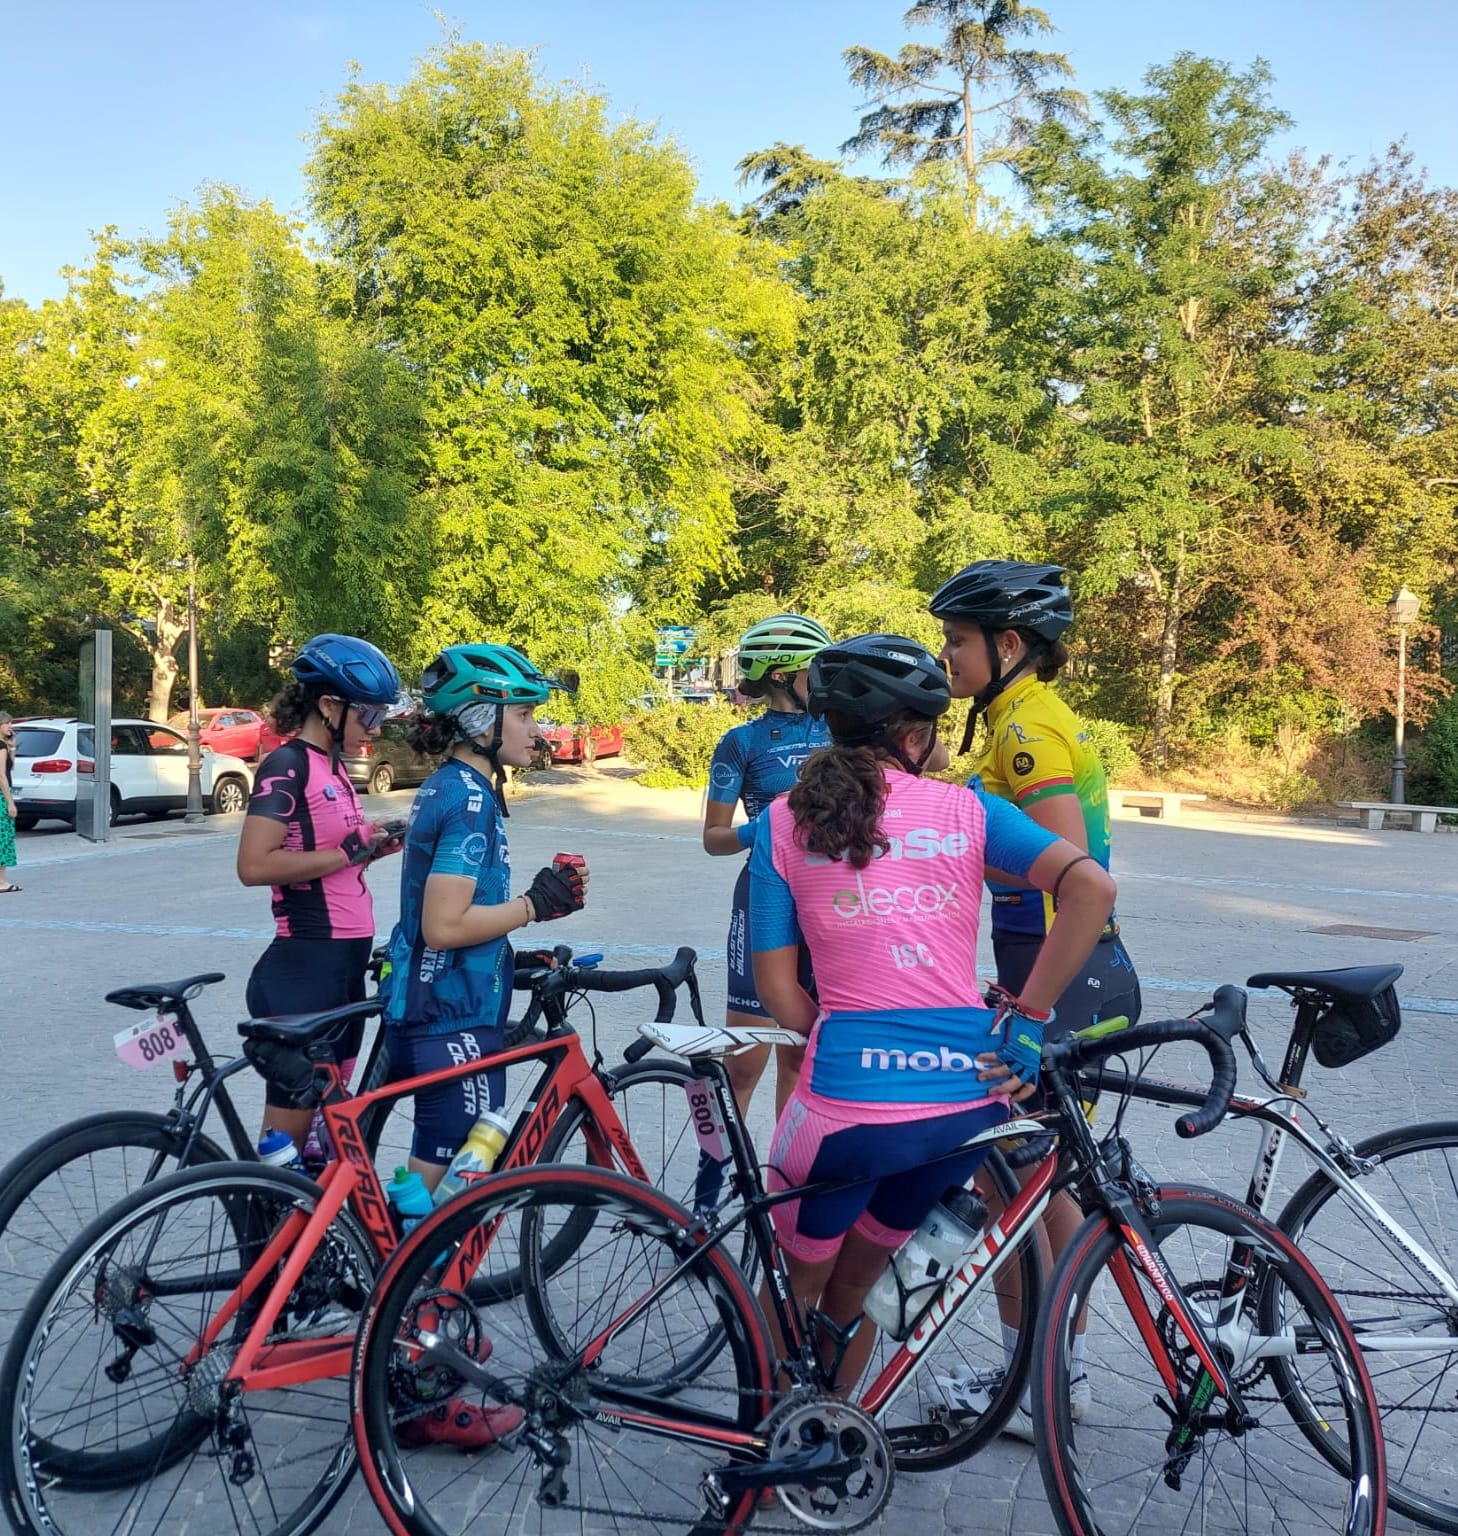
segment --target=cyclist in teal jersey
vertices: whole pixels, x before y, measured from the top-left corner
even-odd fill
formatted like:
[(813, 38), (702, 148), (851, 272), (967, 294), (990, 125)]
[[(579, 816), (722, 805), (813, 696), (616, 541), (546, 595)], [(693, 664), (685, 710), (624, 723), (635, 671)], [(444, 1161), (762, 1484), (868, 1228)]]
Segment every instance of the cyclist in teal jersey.
[[(1110, 863), (1110, 820), (1104, 768), (1079, 719), (1048, 686), (1069, 659), (1062, 637), (1074, 619), (1071, 598), (1060, 567), (1009, 561), (982, 561), (968, 567), (946, 582), (932, 598), (931, 613), (942, 620), (945, 643), (940, 657), (948, 669), (953, 697), (974, 700), (961, 750), (967, 751), (978, 717), (987, 721), (986, 742), (968, 785), (1015, 804), (1040, 825), (1062, 837), (1107, 870)], [(1058, 1000), (1049, 1039), (1120, 1014), (1137, 1023), (1141, 1007), (1139, 982), (1112, 912), (1086, 965)], [(992, 936), (999, 988), (1018, 996), (1054, 924), (1056, 905), (1045, 893), (991, 873), (986, 881), (992, 897)], [(1058, 1195), (1043, 1220), (1050, 1256), (1055, 1259), (1073, 1238), (1083, 1216), (1067, 1194)], [(1028, 1398), (1008, 1423), (1006, 1433), (1032, 1439)], [(1076, 1380), (1073, 1398), (1075, 1418), (1080, 1417), (1089, 1395), (1089, 1383)], [(1010, 1359), (1017, 1332), (1004, 1323)], [(1073, 1348), (1082, 1349), (1081, 1329)]]
[[(739, 640), (739, 690), (750, 698), (766, 699), (769, 707), (756, 718), (727, 731), (713, 752), (703, 832), (703, 848), (713, 856), (737, 856), (753, 846), (761, 811), (794, 786), (801, 767), (812, 752), (830, 743), (827, 727), (808, 713), (806, 689), (810, 662), (831, 640), (816, 620), (786, 612), (752, 625)], [(747, 860), (736, 881), (727, 946), (728, 974), (728, 1025), (742, 1027), (768, 1021), (754, 985), (749, 917), (749, 877)], [(741, 1114), (745, 1114), (769, 1056), (768, 1045), (740, 1053), (726, 1062)], [(781, 1047), (776, 1049), (776, 1113), (781, 1109), (798, 1075), (800, 1052)], [(736, 828), (732, 825), (736, 806), (742, 800), (747, 820)], [(811, 986), (807, 951), (804, 960), (804, 981)]]

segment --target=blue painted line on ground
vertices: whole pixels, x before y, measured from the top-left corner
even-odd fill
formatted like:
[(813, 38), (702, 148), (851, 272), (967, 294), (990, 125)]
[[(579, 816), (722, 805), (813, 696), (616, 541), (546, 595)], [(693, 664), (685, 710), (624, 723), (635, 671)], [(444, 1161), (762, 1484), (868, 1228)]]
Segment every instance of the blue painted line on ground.
[(1119, 881), (1143, 881), (1216, 888), (1229, 887), (1375, 898), (1458, 904), (1458, 893), (1383, 889), (1306, 883), (1280, 882), (1238, 876), (1226, 877), (1182, 875), (1141, 872), (1118, 868), (1113, 872)]

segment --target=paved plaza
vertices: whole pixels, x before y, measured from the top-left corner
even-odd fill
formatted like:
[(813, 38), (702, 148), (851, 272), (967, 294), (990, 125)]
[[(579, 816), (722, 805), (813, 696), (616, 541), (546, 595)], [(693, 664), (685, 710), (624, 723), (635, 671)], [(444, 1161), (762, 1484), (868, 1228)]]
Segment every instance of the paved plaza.
[[(1450, 1041), (1458, 1027), (1458, 840), (1450, 834), (1371, 833), (1333, 824), (1191, 814), (1181, 824), (1119, 817), (1115, 835), (1120, 918), (1145, 990), (1145, 1018), (1187, 1013), (1217, 985), (1261, 970), (1401, 962), (1404, 1028), (1394, 1045), (1337, 1075), (1310, 1069), (1317, 1105), (1354, 1137), (1389, 1126), (1452, 1114), (1458, 1074)], [(20, 839), (22, 895), (0, 911), (9, 1019), (1, 1158), (64, 1119), (116, 1106), (161, 1107), (168, 1084), (120, 1065), (111, 1035), (129, 1017), (101, 1001), (110, 987), (216, 969), (228, 974), (196, 1007), (215, 1049), (226, 1050), (252, 962), (270, 938), (267, 892), (240, 888), (232, 872), (237, 820), (213, 819), (200, 829), (127, 824), (112, 845), (94, 849), (65, 831), (41, 829)], [(633, 966), (669, 958), (680, 943), (697, 947), (711, 1016), (723, 1006), (723, 933), (739, 860), (707, 858), (698, 843), (699, 796), (691, 792), (646, 792), (610, 775), (558, 773), (513, 806), (508, 828), (519, 886), (557, 850), (583, 852), (593, 869), (590, 910), (532, 935), (604, 953), (608, 965)], [(935, 1528), (1030, 1535), (1054, 1529), (1031, 1449), (1008, 1440), (951, 1473), (899, 1477), (886, 1531), (907, 1514)], [(1170, 1111), (1135, 1105), (1128, 1122), (1141, 1159), (1158, 1176), (1190, 1176), (1243, 1191), (1255, 1141), (1248, 1131), (1227, 1129), (1193, 1144), (1175, 1139)], [(1253, 993), (1251, 1014), (1276, 1066), (1291, 1016), (1282, 996)], [(630, 998), (606, 998), (598, 1006), (604, 1045), (611, 1057), (630, 1041), (641, 1006)], [(358, 1481), (322, 1531), (360, 1536), (382, 1529)], [(386, 934), (397, 912), (396, 867), (386, 864), (373, 875), (379, 932)], [(261, 1089), (248, 1082), (239, 1093), (251, 1117), (261, 1104)], [(1306, 1171), (1292, 1153), (1282, 1172), (1287, 1189)], [(411, 796), (399, 793), (371, 804), (399, 813)], [(760, 1095), (756, 1130), (763, 1137), (766, 1094)], [(1179, 1075), (1181, 1059), (1169, 1052), (1170, 1075)]]

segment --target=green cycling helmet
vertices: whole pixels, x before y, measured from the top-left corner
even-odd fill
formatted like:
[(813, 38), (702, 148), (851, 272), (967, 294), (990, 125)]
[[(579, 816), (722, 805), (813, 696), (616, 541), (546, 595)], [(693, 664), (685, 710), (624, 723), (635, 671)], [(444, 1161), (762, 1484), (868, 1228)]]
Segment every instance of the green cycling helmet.
[(738, 669), (744, 680), (758, 682), (776, 667), (794, 673), (808, 667), (813, 658), (832, 643), (829, 633), (815, 620), (799, 614), (781, 613), (770, 617), (750, 627), (741, 637), (738, 654)]
[(504, 644), (465, 644), (445, 648), (426, 669), (421, 680), (425, 707), (434, 714), (451, 715), (470, 705), (486, 703), (538, 705), (546, 701), (553, 688), (571, 692), (564, 683), (539, 671), (522, 652)]

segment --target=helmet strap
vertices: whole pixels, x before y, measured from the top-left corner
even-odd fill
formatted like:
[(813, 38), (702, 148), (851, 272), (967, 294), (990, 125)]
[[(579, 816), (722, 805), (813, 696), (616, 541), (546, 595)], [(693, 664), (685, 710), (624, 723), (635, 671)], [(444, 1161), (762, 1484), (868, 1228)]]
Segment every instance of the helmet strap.
[(905, 752), (899, 742), (892, 740), (885, 727), (881, 726), (872, 731), (837, 744), (848, 749), (867, 747), (883, 751), (896, 760), (905, 771), (915, 777), (920, 777), (937, 744), (937, 733), (933, 731), (923, 752), (915, 759)]
[(471, 751), (485, 761), (489, 767), (494, 797), (502, 818), (510, 818), (505, 796), (506, 772), (499, 760), (499, 752), (503, 739), (503, 723), (505, 706), (504, 702), (497, 709), (489, 743), (483, 746), (477, 738), (469, 736), (463, 738)]
[(993, 629), (983, 628), (983, 634), (988, 653), (991, 680), (986, 688), (974, 695), (959, 751), (960, 756), (969, 750), (977, 723), (993, 701), (1037, 661), (1048, 648), (1045, 642), (1027, 639), (1023, 656), (1005, 674)]

